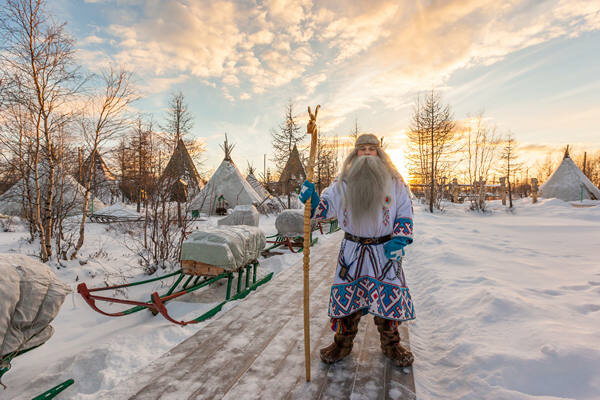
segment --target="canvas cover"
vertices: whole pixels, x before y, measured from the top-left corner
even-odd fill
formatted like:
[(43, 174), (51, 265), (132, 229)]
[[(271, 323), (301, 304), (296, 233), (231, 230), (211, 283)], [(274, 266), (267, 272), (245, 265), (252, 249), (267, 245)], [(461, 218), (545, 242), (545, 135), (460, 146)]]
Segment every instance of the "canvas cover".
[(56, 317), (66, 295), (72, 291), (67, 285), (60, 281), (50, 267), (30, 257), (19, 254), (0, 254), (0, 355), (3, 356), (15, 351), (24, 350), (37, 346), (45, 342), (51, 337), (53, 330), (49, 324)]
[(216, 227), (207, 226), (195, 231), (182, 243), (181, 252), (181, 260), (192, 260), (208, 264), (225, 269), (227, 271), (235, 271), (258, 258), (265, 245), (266, 241), (264, 233), (258, 227), (243, 225), (236, 226)]
[(259, 214), (256, 208), (252, 205), (241, 205), (235, 207), (231, 214), (217, 221), (219, 226), (225, 225), (229, 226), (236, 225), (243, 225), (258, 226), (259, 222)]
[[(53, 194), (56, 203), (60, 195), (58, 188), (59, 186), (63, 188), (63, 209), (66, 210), (67, 215), (76, 215), (81, 214), (81, 209), (83, 201), (85, 190), (76, 180), (75, 178), (69, 175), (64, 175), (64, 182), (58, 181)], [(7, 191), (0, 196), (0, 213), (9, 215), (18, 216), (22, 215), (23, 209), (23, 195), (26, 191), (25, 179), (21, 179)], [(91, 210), (93, 200), (93, 210), (95, 211), (106, 207), (99, 199), (90, 195), (88, 206), (88, 210)], [(46, 179), (43, 175), (40, 179), (42, 194), (42, 205), (44, 204), (46, 193)], [(34, 184), (33, 179), (30, 179), (29, 187), (33, 192)]]
[(222, 196), (227, 201), (227, 207), (234, 207), (238, 205), (244, 205), (257, 204), (261, 203), (262, 199), (256, 192), (252, 186), (245, 180), (233, 162), (228, 160), (224, 160), (215, 172), (209, 181), (192, 201), (189, 208), (192, 210), (197, 210), (211, 214), (215, 213), (217, 206), (217, 199)]
[(600, 200), (600, 191), (583, 173), (570, 157), (566, 156), (557, 169), (547, 181), (540, 188), (542, 198), (558, 198), (564, 201), (573, 201), (587, 199)]
[(277, 216), (275, 224), (278, 234), (281, 235), (290, 237), (301, 236), (303, 235), (304, 214), (304, 210), (284, 210)]

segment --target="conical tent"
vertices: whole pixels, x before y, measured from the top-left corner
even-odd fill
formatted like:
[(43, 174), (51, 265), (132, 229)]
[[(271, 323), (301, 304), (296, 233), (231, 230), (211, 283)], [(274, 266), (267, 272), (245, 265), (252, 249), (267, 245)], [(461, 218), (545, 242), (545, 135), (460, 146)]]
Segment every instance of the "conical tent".
[(249, 205), (254, 203), (259, 204), (263, 199), (244, 178), (231, 159), (231, 153), (233, 146), (228, 144), (227, 139), (223, 148), (226, 156), (211, 178), (198, 194), (191, 202), (190, 209), (212, 214), (216, 211), (218, 199), (222, 197), (226, 202), (226, 208), (233, 208), (238, 205)]
[(92, 161), (92, 154), (89, 155), (85, 161), (81, 163), (78, 175), (76, 176), (77, 180), (81, 185), (85, 185), (86, 178), (85, 176), (88, 170), (90, 163), (93, 163), (92, 169), (93, 179), (91, 188), (96, 197), (105, 203), (112, 203), (114, 199), (120, 198), (121, 194), (115, 177), (110, 170), (100, 154), (96, 152)]
[[(73, 176), (63, 173), (58, 168), (55, 172), (55, 185), (53, 193), (54, 203), (56, 207), (58, 199), (62, 196), (63, 211), (68, 215), (75, 215), (80, 214), (85, 190), (77, 181)], [(27, 192), (27, 185), (23, 184), (28, 180), (22, 178), (8, 190), (0, 196), (0, 214), (13, 215), (21, 216), (23, 212), (24, 202), (24, 196)], [(46, 174), (43, 173), (44, 167), (40, 165), (40, 174), (39, 181), (42, 206), (45, 202), (45, 198), (47, 190), (48, 180)], [(88, 206), (88, 213), (92, 210), (99, 210), (105, 207), (104, 203), (95, 197), (91, 196)], [(34, 177), (29, 177), (29, 192), (34, 194)]]
[(195, 194), (200, 190), (201, 186), (197, 170), (182, 139), (180, 138), (174, 151), (162, 175), (161, 180), (167, 180), (172, 185), (182, 179), (187, 185), (188, 193)]
[(283, 194), (289, 193), (298, 188), (303, 183), (306, 178), (306, 173), (303, 165), (300, 159), (300, 155), (295, 144), (294, 147), (286, 164), (280, 176), (279, 183), (279, 188)]
[(246, 177), (246, 181), (252, 186), (262, 199), (264, 199), (270, 196), (268, 192), (255, 176), (254, 174), (254, 170), (255, 170), (250, 164), (248, 170), (248, 174)]
[(600, 200), (600, 191), (583, 173), (570, 157), (568, 151), (568, 146), (564, 157), (558, 168), (540, 188), (542, 197), (547, 198), (558, 198), (564, 201), (572, 201), (585, 199)]

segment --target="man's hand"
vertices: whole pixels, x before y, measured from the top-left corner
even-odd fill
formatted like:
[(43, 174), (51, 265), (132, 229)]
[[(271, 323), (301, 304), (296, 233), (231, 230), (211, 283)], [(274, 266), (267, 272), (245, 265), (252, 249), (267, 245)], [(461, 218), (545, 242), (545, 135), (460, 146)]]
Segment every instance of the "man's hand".
[(404, 248), (409, 242), (407, 237), (398, 236), (393, 238), (384, 244), (384, 250), (385, 256), (389, 259), (397, 260), (397, 261), (401, 260), (401, 259), (404, 254)]
[(299, 193), (299, 198), (302, 203), (306, 203), (307, 200), (312, 197), (313, 193), (315, 193), (315, 184), (307, 180), (305, 180), (301, 188), (300, 195)]

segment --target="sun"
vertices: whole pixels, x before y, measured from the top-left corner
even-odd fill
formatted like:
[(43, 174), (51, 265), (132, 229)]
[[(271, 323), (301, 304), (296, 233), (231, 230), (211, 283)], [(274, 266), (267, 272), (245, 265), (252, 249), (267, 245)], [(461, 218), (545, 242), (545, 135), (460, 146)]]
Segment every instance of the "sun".
[(409, 181), (408, 163), (405, 157), (403, 149), (396, 148), (398, 149), (391, 149), (387, 150), (387, 154), (388, 153), (392, 161), (396, 167), (403, 177), (405, 181)]

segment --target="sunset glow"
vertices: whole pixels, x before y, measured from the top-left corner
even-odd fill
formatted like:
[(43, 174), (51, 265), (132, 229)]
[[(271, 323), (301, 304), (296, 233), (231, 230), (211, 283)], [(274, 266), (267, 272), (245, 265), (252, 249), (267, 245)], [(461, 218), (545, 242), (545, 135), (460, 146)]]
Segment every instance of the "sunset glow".
[[(407, 130), (417, 93), (436, 88), (451, 107), (455, 118), (461, 120), (484, 110), (486, 116), (503, 132), (512, 131), (525, 152), (535, 150), (531, 158), (560, 153), (568, 142), (578, 151), (600, 149), (598, 126), (600, 77), (600, 4), (586, 0), (531, 2), (520, 0), (509, 3), (493, 1), (467, 2), (421, 2), (389, 0), (332, 2), (307, 0), (156, 2), (119, 2), (104, 0), (77, 2), (62, 0), (53, 3), (58, 18), (67, 21), (67, 27), (77, 39), (78, 58), (91, 73), (111, 63), (125, 64), (134, 72), (141, 97), (134, 109), (162, 121), (169, 93), (182, 90), (195, 120), (192, 134), (206, 142), (205, 168), (216, 168), (222, 157), (219, 145), (226, 131), (236, 146), (233, 156), (239, 165), (263, 166), (264, 155), (271, 152), (270, 130), (281, 124), (286, 102), (291, 99), (303, 130), (306, 122), (306, 106), (321, 104), (320, 127), (324, 135), (349, 135), (356, 121), (361, 130), (383, 135), (391, 142)], [(392, 150), (397, 164), (404, 165), (402, 152)]]

